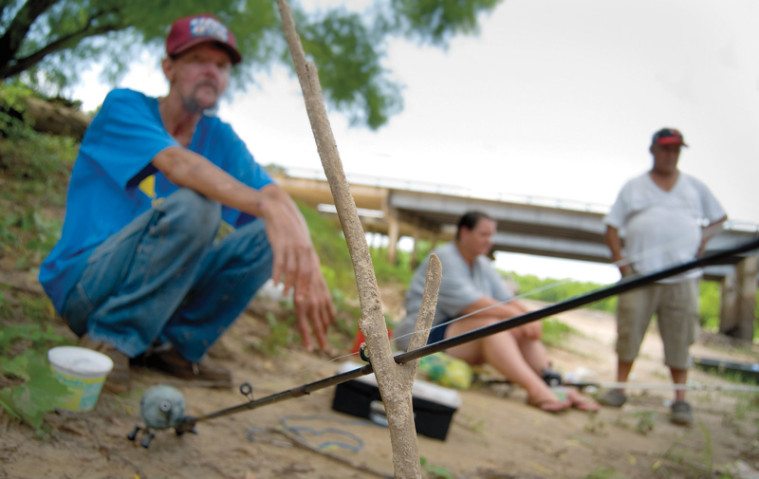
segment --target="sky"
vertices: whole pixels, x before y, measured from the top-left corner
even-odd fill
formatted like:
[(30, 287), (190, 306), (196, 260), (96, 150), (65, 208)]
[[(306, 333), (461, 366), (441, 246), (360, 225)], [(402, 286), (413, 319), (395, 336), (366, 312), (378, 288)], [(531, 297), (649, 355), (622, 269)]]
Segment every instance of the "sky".
[[(734, 221), (759, 223), (759, 202), (755, 193), (759, 170), (759, 1), (749, 0), (506, 0), (482, 20), (479, 35), (456, 37), (445, 50), (397, 40), (389, 45), (384, 64), (403, 86), (404, 110), (378, 131), (351, 126), (339, 112), (330, 111), (330, 121), (347, 177), (370, 177), (467, 188), (474, 194), (496, 194), (558, 199), (568, 204), (589, 203), (602, 208), (610, 206), (624, 181), (650, 168), (649, 137), (662, 126), (679, 127), (689, 146), (680, 156), (680, 169), (705, 181)], [(314, 171), (322, 171), (297, 79), (279, 67), (245, 91), (233, 93), (221, 106), (218, 114), (233, 125), (260, 163)], [(613, 282), (619, 277), (613, 266), (501, 253), (496, 257), (499, 268), (546, 277)], [(168, 91), (156, 58), (145, 54), (120, 84), (158, 96)], [(96, 71), (87, 71), (73, 96), (83, 101), (85, 109), (95, 109), (111, 86), (100, 83)], [(368, 2), (332, 0), (303, 0), (303, 6), (316, 8), (329, 4), (345, 4), (354, 8)]]

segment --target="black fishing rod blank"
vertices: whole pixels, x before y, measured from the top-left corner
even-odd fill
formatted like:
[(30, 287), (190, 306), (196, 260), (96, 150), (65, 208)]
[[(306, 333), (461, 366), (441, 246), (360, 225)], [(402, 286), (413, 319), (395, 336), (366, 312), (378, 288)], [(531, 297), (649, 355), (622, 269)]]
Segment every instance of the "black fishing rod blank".
[[(423, 346), (417, 349), (396, 355), (394, 359), (400, 364), (500, 332), (504, 331), (625, 292), (689, 270), (715, 264), (722, 264), (740, 255), (759, 249), (759, 237), (738, 246), (711, 253), (700, 258), (651, 273), (624, 278), (613, 285), (603, 288), (533, 311), (449, 338)], [(197, 417), (184, 416), (175, 427), (177, 434), (194, 431), (195, 425), (199, 422), (265, 406), (287, 399), (299, 397), (321, 389), (336, 385), (373, 372), (370, 362), (362, 367), (257, 399), (252, 399), (247, 402)]]

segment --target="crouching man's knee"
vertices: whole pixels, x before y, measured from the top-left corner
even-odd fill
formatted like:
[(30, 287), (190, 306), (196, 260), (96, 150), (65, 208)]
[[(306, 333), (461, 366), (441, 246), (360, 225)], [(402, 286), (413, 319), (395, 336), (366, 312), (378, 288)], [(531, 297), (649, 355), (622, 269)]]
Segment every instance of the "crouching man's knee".
[(165, 199), (155, 207), (166, 215), (162, 220), (171, 224), (172, 231), (185, 233), (203, 242), (211, 242), (215, 236), (221, 223), (221, 205), (188, 188), (182, 188)]

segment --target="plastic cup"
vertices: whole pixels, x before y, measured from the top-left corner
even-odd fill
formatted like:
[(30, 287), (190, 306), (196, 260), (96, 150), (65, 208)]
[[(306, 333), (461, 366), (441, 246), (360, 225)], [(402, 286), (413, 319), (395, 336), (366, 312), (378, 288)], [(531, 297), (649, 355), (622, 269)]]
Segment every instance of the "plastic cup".
[(48, 358), (53, 372), (57, 380), (69, 388), (70, 393), (67, 397), (61, 398), (58, 408), (73, 411), (89, 411), (95, 407), (105, 380), (113, 367), (113, 361), (106, 355), (89, 349), (72, 346), (62, 346), (53, 348), (48, 351)]

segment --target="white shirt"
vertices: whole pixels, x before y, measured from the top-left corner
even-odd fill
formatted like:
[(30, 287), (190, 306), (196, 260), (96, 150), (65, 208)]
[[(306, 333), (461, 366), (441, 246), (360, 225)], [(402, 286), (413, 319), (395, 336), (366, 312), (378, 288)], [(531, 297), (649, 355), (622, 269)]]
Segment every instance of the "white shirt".
[[(604, 222), (617, 229), (625, 240), (624, 245), (625, 255), (637, 272), (646, 274), (694, 259), (701, 241), (702, 227), (725, 216), (724, 210), (705, 184), (690, 175), (680, 172), (675, 184), (670, 191), (663, 190), (653, 181), (648, 172), (630, 180), (624, 185)], [(678, 276), (665, 279), (659, 282), (676, 282), (686, 278), (692, 278), (701, 276), (701, 270), (691, 270)]]

